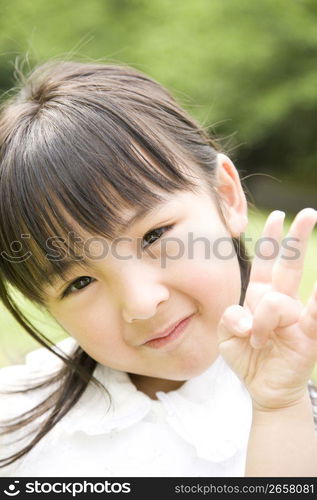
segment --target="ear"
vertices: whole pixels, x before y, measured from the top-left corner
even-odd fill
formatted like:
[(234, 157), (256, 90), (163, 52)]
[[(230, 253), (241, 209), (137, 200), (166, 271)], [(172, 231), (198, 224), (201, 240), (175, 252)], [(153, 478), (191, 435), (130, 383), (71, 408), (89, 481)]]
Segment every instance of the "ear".
[(245, 229), (248, 223), (247, 210), (247, 202), (240, 180), (239, 175), (233, 163), (226, 155), (219, 153), (217, 156), (216, 181), (216, 191), (218, 192), (226, 221), (233, 237), (238, 237)]

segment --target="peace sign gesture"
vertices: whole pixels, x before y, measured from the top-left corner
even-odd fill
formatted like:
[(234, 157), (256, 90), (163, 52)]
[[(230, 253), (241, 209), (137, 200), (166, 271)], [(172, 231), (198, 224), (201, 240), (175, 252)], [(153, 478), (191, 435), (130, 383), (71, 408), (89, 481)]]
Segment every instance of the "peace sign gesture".
[[(260, 408), (280, 408), (292, 405), (301, 400), (307, 391), (307, 383), (317, 359), (317, 282), (305, 308), (297, 296), (303, 270), (306, 251), (310, 235), (317, 221), (317, 211), (308, 207), (299, 212), (293, 222), (286, 238), (282, 242), (284, 213), (277, 211), (272, 212), (267, 219), (262, 234), (261, 256), (256, 256), (252, 264), (249, 284), (246, 293), (244, 306), (232, 305), (225, 310), (219, 323), (218, 336), (220, 353), (233, 370), (245, 384), (253, 400), (253, 404)], [(272, 252), (272, 244), (277, 251)]]

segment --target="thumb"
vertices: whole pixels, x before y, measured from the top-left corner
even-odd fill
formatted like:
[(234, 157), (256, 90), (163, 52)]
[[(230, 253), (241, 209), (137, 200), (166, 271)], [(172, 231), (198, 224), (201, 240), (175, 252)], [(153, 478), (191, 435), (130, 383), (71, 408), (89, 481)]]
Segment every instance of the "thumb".
[(243, 307), (239, 305), (232, 305), (226, 308), (219, 322), (217, 334), (218, 334), (218, 340), (220, 343), (229, 339), (233, 337), (242, 337), (240, 338), (248, 337), (251, 329), (252, 328), (253, 318), (249, 311)]

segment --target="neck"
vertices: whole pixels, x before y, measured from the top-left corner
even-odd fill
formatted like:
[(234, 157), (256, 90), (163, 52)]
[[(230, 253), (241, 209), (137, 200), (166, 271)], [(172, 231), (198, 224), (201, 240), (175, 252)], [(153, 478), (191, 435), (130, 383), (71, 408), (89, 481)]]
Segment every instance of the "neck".
[(183, 385), (185, 381), (177, 381), (157, 378), (140, 375), (129, 373), (129, 376), (132, 382), (138, 390), (148, 395), (151, 399), (156, 400), (156, 392), (160, 391), (167, 392), (177, 389)]

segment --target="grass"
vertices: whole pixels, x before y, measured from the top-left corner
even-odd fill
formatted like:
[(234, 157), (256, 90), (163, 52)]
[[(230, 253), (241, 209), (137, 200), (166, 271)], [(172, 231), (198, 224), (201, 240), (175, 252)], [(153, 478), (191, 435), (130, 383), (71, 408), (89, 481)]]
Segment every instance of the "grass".
[[(0, 340), (1, 344), (0, 357), (0, 366), (4, 366), (10, 364), (22, 363), (26, 353), (39, 347), (39, 344), (29, 337), (28, 335), (0, 304), (0, 319), (1, 325)], [(67, 335), (47, 314), (20, 297), (20, 302), (26, 315), (33, 323), (37, 327), (48, 337), (55, 342), (62, 340)], [(305, 267), (300, 288), (300, 297), (305, 304), (311, 293), (312, 288), (317, 279), (317, 268), (316, 264), (317, 246), (317, 230), (315, 229), (310, 240), (305, 261)], [(260, 236), (268, 213), (264, 211), (255, 210), (251, 210), (249, 214), (249, 224), (246, 233), (246, 237), (252, 237), (253, 242)], [(292, 220), (286, 218), (284, 236)], [(313, 374), (313, 379), (317, 384), (317, 364)], [(248, 246), (252, 257), (252, 244)]]

